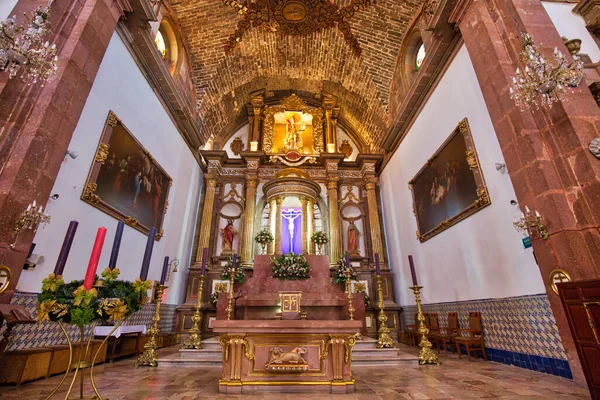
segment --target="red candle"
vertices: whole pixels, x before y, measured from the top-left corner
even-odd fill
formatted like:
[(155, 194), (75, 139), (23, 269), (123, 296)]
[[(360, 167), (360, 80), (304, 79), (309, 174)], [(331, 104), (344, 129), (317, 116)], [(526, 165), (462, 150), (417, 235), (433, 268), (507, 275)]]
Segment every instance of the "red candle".
[(411, 275), (413, 283), (413, 286), (418, 286), (417, 281), (415, 269), (412, 255), (410, 255), (408, 256), (410, 267)]
[(106, 227), (100, 227), (97, 232), (97, 234), (90, 258), (84, 282), (84, 286), (86, 290), (90, 290), (93, 286), (97, 268), (99, 263), (99, 260), (107, 231)]

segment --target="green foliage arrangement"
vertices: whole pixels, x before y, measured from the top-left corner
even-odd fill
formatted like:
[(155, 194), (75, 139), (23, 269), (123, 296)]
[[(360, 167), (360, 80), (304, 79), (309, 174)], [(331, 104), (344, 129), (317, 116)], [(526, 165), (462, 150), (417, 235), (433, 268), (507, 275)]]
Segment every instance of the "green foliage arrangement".
[[(231, 256), (230, 255), (227, 259), (227, 263), (225, 267), (223, 269), (221, 273), (221, 279), (228, 280), (230, 280), (233, 261), (233, 257)], [(238, 264), (236, 267), (235, 272), (235, 282), (241, 283), (244, 282), (245, 278), (244, 272), (242, 267)]]
[[(346, 274), (348, 269), (346, 266), (345, 257), (341, 256), (337, 264), (335, 272), (333, 276), (333, 284), (343, 284), (347, 281), (347, 276)], [(352, 266), (349, 266), (352, 280), (358, 281), (358, 277), (357, 273), (353, 270)]]
[(309, 278), (309, 265), (303, 253), (298, 255), (292, 252), (288, 254), (277, 258), (272, 257), (271, 259), (272, 277), (282, 280), (305, 280)]
[(262, 245), (270, 243), (274, 241), (274, 238), (270, 231), (269, 231), (267, 227), (263, 227), (259, 233), (255, 236), (254, 241)]
[(147, 301), (147, 291), (151, 286), (151, 280), (143, 282), (138, 278), (135, 282), (122, 281), (116, 280), (120, 272), (118, 269), (111, 270), (107, 267), (102, 273), (104, 286), (87, 290), (83, 285), (83, 280), (76, 280), (66, 284), (60, 275), (51, 274), (43, 280), (42, 291), (38, 296), (37, 322), (50, 321), (59, 321), (81, 327), (88, 325), (94, 321), (105, 323), (109, 321), (121, 321), (140, 309)]
[(315, 243), (316, 244), (321, 245), (325, 244), (329, 242), (329, 240), (325, 233), (321, 231), (316, 231), (311, 237), (311, 242)]

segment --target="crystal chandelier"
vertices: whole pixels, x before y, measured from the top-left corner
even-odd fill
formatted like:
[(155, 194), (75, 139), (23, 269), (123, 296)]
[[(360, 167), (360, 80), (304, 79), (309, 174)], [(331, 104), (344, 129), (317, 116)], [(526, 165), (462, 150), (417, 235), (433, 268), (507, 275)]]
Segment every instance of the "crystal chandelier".
[(17, 25), (15, 16), (0, 22), (0, 72), (5, 71), (9, 73), (9, 78), (15, 77), (22, 69), (22, 78), (28, 85), (40, 81), (43, 87), (45, 81), (57, 72), (58, 66), (56, 52), (56, 46), (43, 39), (51, 33), (51, 29), (47, 26), (50, 14), (52, 0), (51, 0), (45, 8), (38, 7), (31, 15), (31, 19), (27, 26)]
[(546, 59), (537, 48), (531, 36), (526, 33), (521, 33), (523, 40), (523, 50), (521, 54), (521, 60), (525, 66), (523, 70), (517, 68), (516, 75), (513, 79), (513, 84), (510, 88), (510, 96), (521, 110), (533, 106), (538, 110), (541, 103), (551, 108), (554, 103), (561, 100), (561, 96), (567, 92), (573, 92), (572, 88), (577, 87), (583, 78), (584, 73), (582, 60), (576, 55), (572, 55), (573, 63), (569, 61), (556, 47), (553, 54), (557, 64), (553, 64)]

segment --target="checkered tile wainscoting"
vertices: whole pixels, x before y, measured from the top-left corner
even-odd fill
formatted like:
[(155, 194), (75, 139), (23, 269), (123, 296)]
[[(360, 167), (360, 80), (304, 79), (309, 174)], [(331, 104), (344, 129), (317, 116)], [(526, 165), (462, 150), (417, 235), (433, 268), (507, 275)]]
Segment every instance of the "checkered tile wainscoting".
[[(27, 348), (52, 346), (66, 343), (64, 336), (57, 323), (46, 322), (42, 325), (32, 324), (18, 326), (13, 329), (12, 339), (7, 350), (11, 350)], [(161, 304), (161, 315), (160, 328), (161, 332), (175, 332), (176, 305)], [(131, 316), (125, 323), (127, 325), (140, 325), (144, 324), (149, 328), (152, 324), (152, 319), (155, 309), (155, 304), (147, 304), (139, 311)], [(34, 317), (37, 303), (37, 293), (15, 292), (10, 304), (16, 304), (24, 306)], [(69, 325), (67, 328), (72, 337), (78, 337), (78, 329)], [(0, 330), (0, 336), (3, 336), (6, 327), (2, 326)]]
[[(481, 312), (485, 338), (485, 346), (488, 351), (488, 355), (491, 360), (570, 378), (571, 374), (552, 311), (546, 294), (496, 299), (488, 299), (423, 305), (423, 312), (438, 312), (440, 326), (446, 326), (448, 312), (459, 312), (459, 327), (468, 329), (468, 312), (473, 311)], [(414, 324), (414, 315), (416, 311), (416, 306), (403, 306), (403, 316), (405, 324)]]

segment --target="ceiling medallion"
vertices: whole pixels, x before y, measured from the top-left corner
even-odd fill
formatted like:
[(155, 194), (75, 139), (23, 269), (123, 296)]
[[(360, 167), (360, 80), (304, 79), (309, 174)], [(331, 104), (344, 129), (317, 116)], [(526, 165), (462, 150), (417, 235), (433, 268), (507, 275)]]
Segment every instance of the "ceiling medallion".
[(243, 15), (243, 19), (239, 21), (236, 30), (227, 40), (225, 47), (226, 54), (230, 54), (238, 43), (242, 40), (244, 33), (252, 27), (260, 27), (286, 35), (307, 35), (336, 25), (343, 35), (345, 40), (357, 57), (361, 55), (361, 49), (357, 39), (352, 32), (349, 24), (346, 20), (354, 15), (358, 11), (374, 4), (376, 0), (354, 0), (347, 6), (341, 8), (327, 0), (258, 0), (254, 2), (231, 0), (222, 0), (224, 4), (233, 8), (238, 14)]

